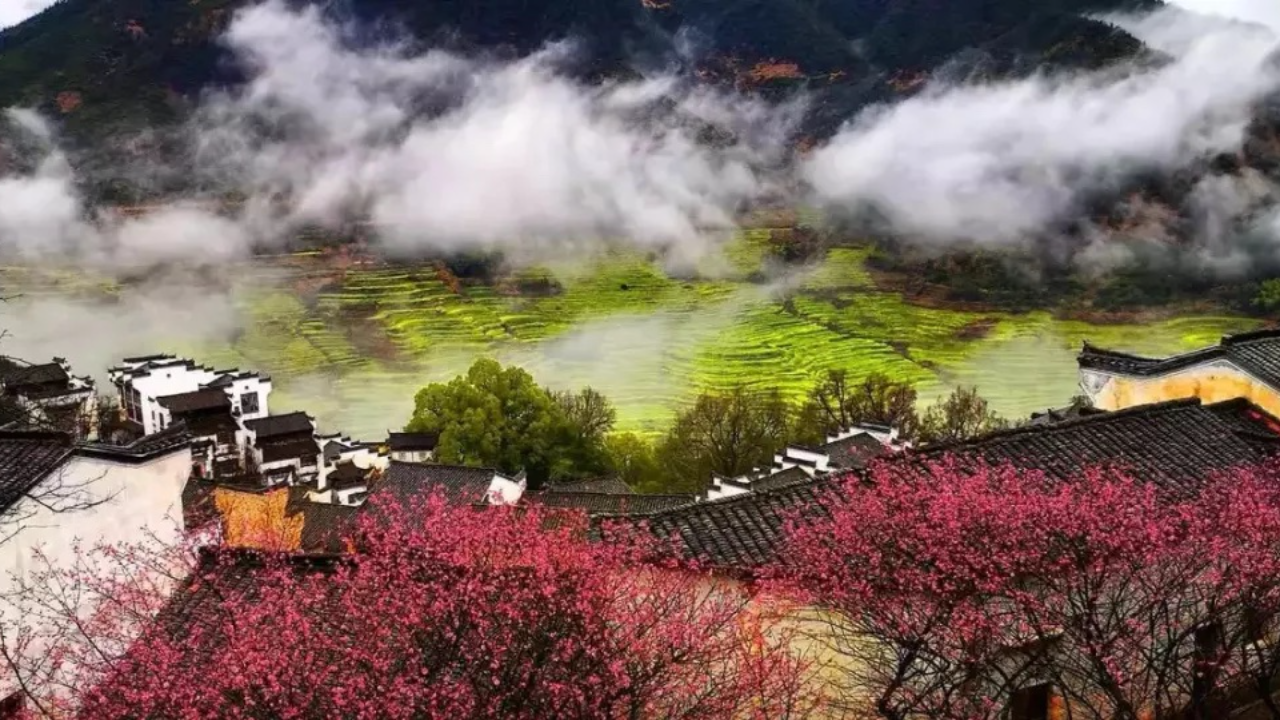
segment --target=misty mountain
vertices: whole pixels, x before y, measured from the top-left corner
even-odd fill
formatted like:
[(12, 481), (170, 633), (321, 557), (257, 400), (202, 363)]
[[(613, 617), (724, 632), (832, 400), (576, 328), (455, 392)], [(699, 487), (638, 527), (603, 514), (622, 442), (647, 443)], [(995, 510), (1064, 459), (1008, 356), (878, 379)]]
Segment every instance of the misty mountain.
[[(581, 71), (591, 77), (622, 76), (647, 67), (686, 63), (709, 79), (777, 91), (803, 86), (819, 94), (813, 132), (826, 135), (856, 108), (912, 88), (913, 78), (960, 58), (967, 69), (987, 76), (1030, 71), (1047, 66), (1096, 67), (1142, 51), (1141, 42), (1112, 26), (1085, 18), (1083, 14), (1157, 5), (1156, 0), (839, 0), (344, 0), (324, 5), (333, 16), (357, 19), (352, 31), (376, 40), (405, 36), (424, 46), (525, 54), (555, 40), (574, 39), (584, 51)], [(0, 34), (0, 107), (22, 105), (62, 119), (73, 138), (103, 137), (122, 127), (162, 123), (177, 118), (204, 89), (241, 82), (241, 73), (217, 41), (237, 8), (250, 4), (249, 0), (62, 0), (47, 11)]]

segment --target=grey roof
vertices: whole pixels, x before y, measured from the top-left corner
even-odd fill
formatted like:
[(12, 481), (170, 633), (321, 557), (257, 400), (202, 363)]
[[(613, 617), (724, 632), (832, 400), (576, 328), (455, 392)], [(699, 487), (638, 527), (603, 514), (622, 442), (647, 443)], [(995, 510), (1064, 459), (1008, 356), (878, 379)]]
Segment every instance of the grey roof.
[(8, 387), (20, 387), (36, 385), (60, 384), (69, 382), (70, 376), (59, 363), (47, 363), (36, 365), (24, 365), (9, 359), (8, 366), (3, 372), (3, 380)]
[(407, 432), (397, 433), (393, 432), (388, 434), (388, 445), (393, 452), (434, 451), (439, 442), (440, 433), (430, 432)]
[(484, 500), (495, 470), (445, 465), (426, 465), (392, 462), (379, 480), (370, 483), (370, 492), (366, 504), (356, 507), (312, 502), (306, 499), (309, 489), (301, 487), (290, 488), (287, 513), (303, 518), (302, 549), (309, 552), (343, 552), (363, 517), (383, 503), (427, 497), (438, 490), (452, 502), (469, 505), (480, 503)]
[(0, 512), (6, 511), (59, 467), (72, 453), (73, 447), (70, 436), (62, 433), (34, 432), (11, 432), (0, 432)]
[(353, 462), (338, 463), (327, 475), (327, 483), (337, 490), (361, 486), (367, 484), (370, 470), (357, 467)]
[(800, 467), (794, 467), (759, 478), (753, 481), (749, 486), (752, 491), (766, 491), (779, 489), (809, 482), (813, 478)]
[(556, 491), (542, 493), (528, 498), (529, 502), (551, 508), (580, 510), (591, 516), (610, 516), (643, 515), (690, 505), (696, 501), (697, 495), (665, 495), (611, 494), (592, 492), (566, 492)]
[(1145, 357), (1096, 347), (1086, 342), (1078, 359), (1079, 367), (1128, 375), (1154, 376), (1217, 360), (1227, 360), (1275, 388), (1280, 389), (1280, 328), (1226, 336), (1217, 345), (1180, 355), (1162, 358)]
[(169, 354), (154, 354), (152, 355), (124, 358), (123, 362), (131, 364), (148, 363), (170, 360), (178, 360), (176, 356)]
[(230, 408), (230, 399), (223, 391), (216, 389), (205, 389), (196, 391), (161, 397), (156, 400), (159, 404), (175, 414), (183, 414), (193, 412)]
[[(1214, 472), (1260, 461), (1280, 451), (1280, 422), (1243, 399), (1206, 406), (1195, 400), (1183, 400), (1094, 415), (1064, 422), (1000, 432), (970, 441), (894, 455), (879, 461), (886, 463), (924, 463), (948, 456), (1042, 470), (1051, 477), (1066, 480), (1088, 466), (1108, 465), (1126, 468), (1178, 496), (1195, 492)], [(837, 487), (841, 475), (837, 473), (806, 481), (792, 473), (793, 483), (772, 489), (762, 489), (757, 482), (755, 492), (710, 502), (702, 502), (641, 517), (598, 519), (606, 528), (610, 522), (643, 523), (660, 538), (673, 541), (676, 553), (726, 571), (750, 572), (774, 558), (785, 518), (801, 512), (820, 512), (825, 493)]]
[(1247, 418), (1250, 412), (1262, 412), (1250, 404), (1233, 401), (1219, 406), (1205, 406), (1197, 398), (1136, 407), (1043, 426), (1030, 426), (996, 433), (963, 443), (934, 446), (908, 454), (917, 459), (929, 459), (951, 454), (979, 458), (986, 462), (1038, 469), (1064, 480), (1087, 467), (1105, 465), (1123, 468), (1174, 493), (1191, 493), (1213, 472), (1259, 461), (1280, 447), (1280, 434), (1272, 433), (1267, 440), (1257, 437), (1261, 430), (1246, 436), (1238, 423), (1249, 422), (1252, 427), (1261, 427)]
[(890, 453), (890, 449), (870, 434), (862, 433), (845, 439), (826, 444), (818, 448), (818, 452), (828, 456), (831, 464), (841, 469), (858, 469), (865, 468), (870, 461)]
[(620, 478), (616, 477), (605, 477), (571, 482), (557, 483), (551, 483), (544, 489), (548, 493), (556, 492), (573, 493), (594, 493), (628, 495), (634, 494), (633, 489)]
[(437, 490), (441, 490), (450, 501), (468, 503), (476, 503), (484, 501), (493, 478), (498, 472), (492, 469), (447, 465), (403, 463), (392, 461), (383, 475), (383, 479), (372, 492), (372, 499), (388, 494), (393, 494), (400, 497), (425, 496)]
[(779, 489), (740, 495), (720, 500), (696, 503), (642, 517), (620, 518), (602, 518), (598, 521), (606, 528), (616, 523), (642, 524), (661, 541), (670, 542), (676, 554), (723, 571), (748, 572), (772, 560), (782, 537), (784, 524), (789, 517), (806, 509), (821, 507), (823, 494), (836, 486), (835, 476), (825, 476)]
[(178, 451), (190, 445), (192, 436), (184, 423), (175, 423), (163, 431), (145, 436), (127, 445), (113, 445), (101, 443), (85, 443), (77, 446), (76, 453), (81, 455), (127, 462), (131, 461), (136, 462), (149, 460)]
[(1032, 413), (1030, 420), (1030, 425), (1046, 425), (1068, 421), (1105, 413), (1106, 411), (1080, 403), (1076, 403), (1062, 408), (1051, 408), (1045, 411)]
[(264, 464), (294, 459), (302, 460), (302, 466), (315, 465), (320, 454), (320, 448), (313, 438), (303, 438), (282, 442), (259, 442)]
[(310, 416), (301, 411), (280, 415), (272, 415), (267, 417), (245, 421), (245, 426), (256, 434), (259, 439), (298, 433), (314, 433), (314, 425)]

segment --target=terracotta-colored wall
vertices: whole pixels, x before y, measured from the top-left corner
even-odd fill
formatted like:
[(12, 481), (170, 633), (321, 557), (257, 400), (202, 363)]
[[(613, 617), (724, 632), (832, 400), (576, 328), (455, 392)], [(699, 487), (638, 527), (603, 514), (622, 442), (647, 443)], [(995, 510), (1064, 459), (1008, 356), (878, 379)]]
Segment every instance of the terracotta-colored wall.
[(1141, 405), (1197, 397), (1208, 404), (1240, 398), (1246, 398), (1270, 414), (1280, 416), (1280, 392), (1233, 368), (1215, 367), (1191, 368), (1190, 369), (1162, 377), (1147, 378), (1113, 377), (1096, 397), (1095, 404), (1101, 409), (1118, 410)]

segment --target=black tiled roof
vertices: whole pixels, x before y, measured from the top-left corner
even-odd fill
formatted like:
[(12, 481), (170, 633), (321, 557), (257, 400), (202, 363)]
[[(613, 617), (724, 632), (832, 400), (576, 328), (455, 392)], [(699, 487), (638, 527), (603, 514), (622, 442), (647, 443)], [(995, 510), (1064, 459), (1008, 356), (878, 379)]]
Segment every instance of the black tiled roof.
[(752, 491), (764, 491), (775, 490), (809, 482), (813, 478), (800, 467), (794, 467), (765, 476), (753, 481), (750, 485)]
[(59, 363), (48, 363), (36, 365), (23, 365), (10, 360), (7, 368), (3, 370), (3, 379), (6, 385), (11, 388), (18, 388), (37, 385), (64, 384), (69, 382), (70, 378), (65, 369)]
[(1258, 452), (1269, 455), (1278, 451), (1280, 442), (1280, 420), (1254, 405), (1246, 399), (1242, 398), (1206, 406), (1208, 410), (1212, 412), (1233, 428), (1242, 439), (1254, 446)]
[(452, 501), (462, 504), (478, 504), (483, 503), (495, 470), (442, 465), (423, 465), (393, 462), (380, 478), (369, 482), (370, 492), (365, 504), (357, 507), (313, 502), (307, 499), (310, 489), (302, 487), (289, 488), (287, 512), (290, 516), (301, 516), (303, 520), (301, 547), (306, 552), (344, 552), (347, 548), (347, 539), (353, 536), (361, 517), (382, 502), (423, 498), (439, 489)]
[(267, 417), (245, 421), (245, 426), (256, 433), (258, 439), (298, 433), (311, 433), (315, 430), (311, 418), (305, 413), (300, 411), (282, 415), (272, 415)]
[(74, 449), (69, 435), (58, 433), (27, 432), (0, 432), (0, 512), (6, 511), (43, 480), (63, 464)]
[(826, 444), (819, 448), (818, 452), (828, 455), (831, 465), (843, 469), (861, 469), (866, 467), (869, 462), (890, 452), (879, 440), (869, 434), (863, 433), (841, 440)]
[(1074, 404), (1063, 408), (1052, 408), (1045, 411), (1032, 413), (1030, 420), (1030, 425), (1048, 425), (1106, 413), (1106, 411), (1080, 404)]
[(439, 433), (397, 433), (393, 432), (388, 434), (388, 446), (392, 452), (434, 451), (439, 444)]
[(1044, 426), (1033, 426), (996, 433), (970, 442), (936, 446), (910, 453), (916, 459), (934, 459), (948, 454), (977, 457), (991, 464), (1011, 463), (1017, 466), (1042, 470), (1053, 477), (1066, 479), (1089, 466), (1108, 465), (1126, 469), (1173, 492), (1192, 492), (1211, 472), (1261, 460), (1264, 456), (1254, 441), (1242, 436), (1237, 423), (1223, 420), (1223, 413), (1240, 412), (1248, 406), (1235, 404), (1221, 409), (1202, 405), (1198, 399), (1188, 399), (1132, 408)]
[(183, 414), (200, 411), (216, 410), (230, 407), (230, 399), (223, 391), (216, 389), (207, 389), (157, 398), (157, 402), (174, 414)]
[(1227, 360), (1271, 386), (1280, 388), (1280, 328), (1225, 336), (1218, 345), (1167, 358), (1151, 358), (1095, 347), (1086, 342), (1078, 359), (1079, 367), (1129, 375), (1154, 376), (1217, 360)]
[(123, 362), (131, 364), (148, 363), (170, 360), (177, 360), (176, 356), (168, 354), (155, 354), (153, 355), (141, 356), (128, 358), (124, 358)]
[(7, 396), (0, 396), (0, 428), (9, 427), (21, 427), (28, 424), (31, 419), (30, 414), (15, 398)]
[(190, 443), (192, 437), (185, 424), (175, 423), (163, 431), (146, 436), (126, 445), (112, 445), (100, 443), (86, 443), (77, 447), (76, 454), (122, 461), (143, 461), (156, 458), (187, 447)]
[(671, 495), (611, 494), (592, 492), (563, 492), (558, 490), (553, 492), (549, 491), (529, 498), (530, 502), (553, 508), (582, 510), (591, 516), (609, 516), (644, 515), (690, 505), (696, 501), (696, 495)]
[(230, 445), (236, 442), (236, 434), (239, 428), (228, 407), (225, 411), (203, 412), (194, 412), (184, 416), (185, 423), (193, 437), (215, 437), (219, 443)]
[(262, 453), (264, 463), (278, 462), (296, 458), (302, 460), (303, 465), (316, 465), (321, 450), (313, 438), (302, 438), (285, 442), (277, 442), (259, 443)]
[(372, 491), (372, 500), (386, 494), (392, 494), (401, 497), (426, 496), (438, 489), (442, 490), (450, 501), (466, 503), (476, 503), (484, 501), (493, 478), (498, 471), (490, 469), (448, 465), (425, 465), (392, 461), (382, 479)]
[(570, 482), (549, 484), (544, 490), (548, 493), (594, 493), (628, 495), (634, 494), (633, 489), (620, 478), (616, 477), (608, 477)]
[[(157, 616), (151, 631), (167, 633), (173, 640), (188, 638), (193, 627), (215, 630), (232, 619), (231, 614), (245, 602), (254, 602), (260, 595), (266, 573), (280, 564), (297, 574), (298, 579), (331, 573), (343, 560), (335, 555), (268, 553), (246, 549), (200, 548), (198, 564), (174, 592), (169, 601)], [(193, 642), (183, 643), (184, 655), (174, 661), (184, 664), (189, 672), (196, 672), (206, 663), (221, 636), (216, 632), (204, 632)]]
[(371, 472), (366, 469), (361, 469), (351, 462), (338, 463), (328, 474), (326, 480), (335, 489), (345, 489), (364, 485), (368, 482), (367, 477)]
[[(1009, 463), (1019, 467), (1039, 469), (1054, 477), (1066, 480), (1086, 466), (1109, 465), (1130, 469), (1139, 477), (1179, 494), (1190, 493), (1213, 472), (1261, 460), (1280, 449), (1280, 422), (1244, 400), (1205, 406), (1195, 399), (1163, 403), (1057, 423), (996, 433), (970, 442), (929, 448), (882, 459), (887, 463), (912, 463), (939, 459), (944, 456), (980, 458), (991, 463)], [(762, 490), (758, 480), (753, 493), (620, 520), (602, 518), (600, 522), (644, 522), (660, 538), (675, 540), (677, 552), (720, 569), (747, 572), (773, 558), (783, 522), (789, 513), (820, 508), (823, 494), (837, 486), (838, 473), (805, 482), (794, 476), (795, 483), (778, 489)]]
[(835, 486), (834, 475), (822, 478), (771, 491), (759, 492), (713, 501), (696, 503), (672, 510), (654, 513), (646, 517), (615, 520), (602, 517), (601, 522), (607, 527), (611, 522), (641, 523), (660, 540), (672, 542), (674, 552), (721, 570), (747, 572), (772, 560), (782, 535), (782, 530), (787, 518), (808, 508), (820, 507), (823, 494)]
[(288, 490), (289, 494), (286, 512), (291, 517), (301, 516), (303, 523), (300, 542), (303, 552), (314, 552), (341, 553), (348, 549), (347, 539), (353, 535), (361, 515), (361, 508), (336, 504), (318, 503), (308, 500), (307, 496), (310, 491), (302, 487), (293, 487)]

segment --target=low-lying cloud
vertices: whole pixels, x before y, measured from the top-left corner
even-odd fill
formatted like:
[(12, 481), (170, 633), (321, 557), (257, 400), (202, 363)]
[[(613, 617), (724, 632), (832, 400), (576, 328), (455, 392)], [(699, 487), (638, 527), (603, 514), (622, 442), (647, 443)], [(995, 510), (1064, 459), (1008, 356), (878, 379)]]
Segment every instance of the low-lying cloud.
[(937, 241), (969, 240), (992, 244), (1017, 244), (1078, 213), (1091, 194), (1118, 188), (1141, 172), (1170, 172), (1218, 154), (1241, 149), (1257, 103), (1280, 88), (1277, 35), (1265, 28), (1201, 16), (1170, 8), (1142, 17), (1109, 17), (1168, 59), (1094, 74), (1050, 76), (980, 86), (934, 88), (896, 105), (870, 110), (850, 122), (807, 163), (804, 173), (820, 203), (838, 212), (861, 209), (878, 214), (897, 233)]
[[(697, 250), (707, 231), (732, 227), (736, 207), (777, 191), (777, 173), (799, 114), (796, 108), (777, 108), (668, 77), (587, 86), (562, 71), (574, 61), (572, 45), (558, 45), (511, 63), (437, 51), (416, 54), (400, 45), (355, 49), (347, 45), (341, 28), (325, 22), (317, 9), (292, 11), (275, 1), (241, 12), (224, 39), (252, 76), (246, 87), (211, 100), (199, 116), (203, 155), (234, 187), (273, 202), (262, 207), (287, 229), (305, 223), (332, 225), (355, 216), (369, 219), (386, 242), (397, 249), (546, 251), (550, 255), (611, 239), (651, 248)], [(710, 146), (700, 137), (707, 126), (729, 134), (731, 143)]]

